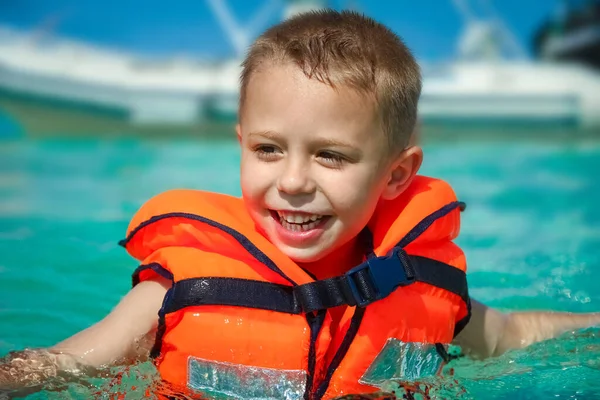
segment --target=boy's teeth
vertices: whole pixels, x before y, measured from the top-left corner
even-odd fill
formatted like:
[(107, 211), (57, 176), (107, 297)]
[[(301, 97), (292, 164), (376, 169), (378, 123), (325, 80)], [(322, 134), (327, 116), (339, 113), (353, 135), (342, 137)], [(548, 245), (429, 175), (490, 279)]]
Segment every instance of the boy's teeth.
[(291, 224), (304, 224), (312, 221), (313, 222), (318, 220), (323, 216), (317, 215), (295, 214), (282, 212), (278, 212), (281, 221), (287, 222)]
[(300, 224), (290, 223), (285, 220), (282, 217), (281, 222), (282, 225), (285, 229), (296, 232), (301, 232), (308, 231), (313, 229), (317, 226), (319, 222), (317, 221), (313, 221), (307, 224)]

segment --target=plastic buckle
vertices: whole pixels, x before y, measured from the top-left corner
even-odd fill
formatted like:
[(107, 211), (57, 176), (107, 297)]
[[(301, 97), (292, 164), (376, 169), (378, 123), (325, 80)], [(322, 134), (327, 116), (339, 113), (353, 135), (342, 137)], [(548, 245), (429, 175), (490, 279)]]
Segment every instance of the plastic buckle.
[[(357, 305), (363, 307), (375, 301), (386, 297), (392, 293), (397, 287), (407, 285), (413, 282), (413, 278), (408, 278), (405, 267), (399, 255), (403, 250), (395, 248), (392, 253), (386, 256), (369, 259), (346, 273), (349, 285)], [(370, 278), (370, 283), (373, 289), (375, 289), (376, 295), (375, 299), (365, 299), (360, 293), (354, 279), (353, 275), (365, 269), (368, 269), (368, 274)]]

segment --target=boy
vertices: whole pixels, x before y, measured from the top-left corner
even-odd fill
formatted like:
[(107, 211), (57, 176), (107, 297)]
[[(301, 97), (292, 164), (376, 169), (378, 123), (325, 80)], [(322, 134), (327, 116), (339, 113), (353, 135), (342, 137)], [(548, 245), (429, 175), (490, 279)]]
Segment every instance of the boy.
[[(377, 22), (351, 12), (324, 11), (296, 16), (268, 30), (254, 43), (243, 65), (238, 135), (241, 148), (241, 181), (243, 200), (202, 192), (176, 191), (163, 194), (145, 204), (132, 221), (124, 247), (143, 263), (134, 275), (134, 287), (108, 316), (95, 325), (52, 347), (49, 353), (33, 353), (30, 360), (14, 359), (8, 363), (59, 370), (128, 362), (154, 355), (163, 379), (185, 393), (219, 394), (233, 397), (328, 398), (350, 393), (375, 391), (385, 378), (413, 382), (438, 372), (441, 358), (446, 358), (445, 345), (453, 339), (468, 353), (484, 357), (553, 337), (565, 331), (600, 323), (600, 316), (535, 313), (501, 314), (467, 298), (464, 255), (452, 242), (458, 232), (459, 206), (446, 184), (417, 175), (423, 156), (420, 148), (411, 144), (421, 86), (419, 68), (409, 51), (395, 35)], [(378, 373), (379, 359), (396, 354), (398, 365), (415, 360), (421, 368)], [(0, 386), (9, 384), (9, 376), (0, 368)]]

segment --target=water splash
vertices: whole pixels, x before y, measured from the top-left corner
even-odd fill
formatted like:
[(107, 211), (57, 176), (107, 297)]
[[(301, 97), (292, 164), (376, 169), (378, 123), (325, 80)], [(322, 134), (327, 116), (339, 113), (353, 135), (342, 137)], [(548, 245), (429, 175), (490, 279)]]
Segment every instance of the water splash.
[[(595, 398), (600, 391), (600, 328), (592, 328), (568, 333), (556, 339), (541, 342), (520, 350), (510, 351), (499, 357), (478, 361), (463, 357), (452, 361), (439, 376), (409, 386), (391, 380), (379, 393), (347, 395), (339, 398), (344, 400), (441, 399), (520, 399), (561, 398), (584, 399)], [(186, 399), (191, 397), (161, 380), (155, 366), (149, 361), (125, 367), (98, 368), (93, 376), (86, 375), (89, 371), (77, 371), (66, 374), (53, 374), (42, 368), (38, 373), (38, 382), (26, 391), (0, 391), (0, 398), (53, 399), (157, 399), (161, 396), (170, 396), (180, 399)]]

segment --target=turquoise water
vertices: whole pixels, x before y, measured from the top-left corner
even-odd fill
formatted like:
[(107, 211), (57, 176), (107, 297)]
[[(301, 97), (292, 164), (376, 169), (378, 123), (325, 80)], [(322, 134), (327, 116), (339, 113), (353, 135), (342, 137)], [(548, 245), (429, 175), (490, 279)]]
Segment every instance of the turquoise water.
[[(0, 354), (27, 347), (48, 346), (92, 324), (108, 313), (130, 287), (130, 275), (136, 265), (116, 243), (123, 237), (131, 214), (149, 197), (169, 188), (190, 187), (239, 195), (238, 152), (235, 141), (109, 141), (25, 140), (0, 143)], [(422, 173), (446, 179), (453, 185), (460, 198), (468, 204), (459, 241), (467, 253), (472, 297), (503, 310), (546, 309), (582, 312), (600, 311), (600, 187), (597, 176), (600, 171), (600, 143), (564, 142), (490, 142), (428, 144)], [(460, 359), (451, 365), (453, 374), (438, 383), (449, 396), (461, 398), (600, 398), (600, 330), (592, 328), (482, 362)], [(30, 398), (90, 397), (100, 389), (108, 389), (110, 379), (93, 380), (94, 387), (71, 385), (66, 392), (45, 391)], [(151, 367), (144, 366), (128, 371), (135, 386), (147, 386)]]

